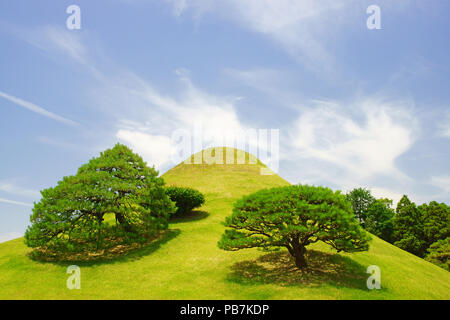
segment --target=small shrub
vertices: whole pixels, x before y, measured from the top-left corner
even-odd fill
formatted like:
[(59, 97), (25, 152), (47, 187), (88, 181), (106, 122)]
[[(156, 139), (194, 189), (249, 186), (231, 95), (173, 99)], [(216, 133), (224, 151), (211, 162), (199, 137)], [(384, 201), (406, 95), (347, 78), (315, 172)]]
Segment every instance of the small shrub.
[(197, 190), (191, 188), (170, 186), (166, 188), (166, 193), (175, 204), (177, 208), (175, 215), (182, 215), (190, 212), (194, 209), (199, 207), (203, 205), (205, 201), (204, 195)]

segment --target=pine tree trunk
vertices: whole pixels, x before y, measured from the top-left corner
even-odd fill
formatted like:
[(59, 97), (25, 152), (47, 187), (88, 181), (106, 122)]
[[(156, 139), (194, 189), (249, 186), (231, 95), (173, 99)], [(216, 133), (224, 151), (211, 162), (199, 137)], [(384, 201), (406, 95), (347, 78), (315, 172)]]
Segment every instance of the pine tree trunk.
[(298, 268), (302, 270), (306, 268), (307, 266), (306, 257), (305, 259), (306, 248), (299, 243), (298, 239), (295, 239), (291, 242), (292, 250), (290, 250), (291, 255), (295, 258), (295, 263)]
[(296, 266), (300, 269), (304, 269), (308, 266), (307, 265), (304, 253), (300, 252), (296, 252), (295, 258), (295, 262)]
[(125, 219), (122, 214), (118, 213), (115, 214), (116, 218), (116, 222), (117, 220), (125, 230), (125, 231), (130, 232), (132, 231), (132, 229), (130, 225), (129, 225)]
[(98, 228), (97, 247), (96, 245), (97, 249), (98, 250), (99, 250), (101, 245), (101, 227)]

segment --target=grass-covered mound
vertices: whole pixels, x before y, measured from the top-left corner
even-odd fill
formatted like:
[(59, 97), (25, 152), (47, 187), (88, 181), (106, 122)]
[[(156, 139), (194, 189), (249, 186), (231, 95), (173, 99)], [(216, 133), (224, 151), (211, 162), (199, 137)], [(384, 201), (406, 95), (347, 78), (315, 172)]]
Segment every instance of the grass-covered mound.
[[(277, 175), (260, 175), (261, 165), (196, 165), (180, 164), (163, 175), (167, 184), (196, 188), (205, 195), (206, 202), (199, 213), (194, 212), (188, 217), (170, 224), (171, 231), (163, 238), (146, 247), (131, 252), (113, 260), (78, 263), (81, 268), (81, 290), (70, 290), (66, 288), (67, 268), (71, 263), (58, 263), (33, 261), (27, 255), (31, 250), (24, 245), (22, 238), (0, 244), (0, 299), (7, 299), (450, 299), (450, 273), (428, 262), (374, 237), (368, 252), (345, 254), (336, 254), (320, 243), (314, 244), (308, 254), (312, 272), (304, 275), (295, 270), (295, 264), (285, 252), (267, 253), (253, 249), (237, 252), (227, 252), (219, 249), (217, 244), (225, 228), (221, 223), (231, 212), (232, 205), (237, 199), (263, 188), (290, 185)], [(367, 290), (365, 269), (370, 265), (378, 265), (381, 270), (381, 290)]]

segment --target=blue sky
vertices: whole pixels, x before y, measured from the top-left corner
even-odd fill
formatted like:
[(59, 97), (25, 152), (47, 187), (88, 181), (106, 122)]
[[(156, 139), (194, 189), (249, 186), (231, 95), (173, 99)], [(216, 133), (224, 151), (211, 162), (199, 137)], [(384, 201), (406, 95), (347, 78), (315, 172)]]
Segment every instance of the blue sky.
[[(420, 1), (284, 0), (188, 0), (30, 1), (17, 0), (0, 2), (0, 142), (1, 152), (0, 187), (0, 241), (20, 236), (27, 226), (33, 202), (40, 199), (39, 190), (55, 185), (64, 176), (74, 174), (79, 166), (119, 141), (126, 144), (163, 172), (175, 164), (171, 161), (172, 133), (178, 129), (191, 130), (197, 123), (207, 130), (236, 130), (254, 128), (279, 129), (280, 141), (279, 174), (291, 182), (323, 185), (346, 191), (358, 186), (370, 188), (376, 196), (398, 200), (403, 193), (419, 203), (435, 200), (450, 203), (450, 66), (449, 62), (450, 2), (443, 0)], [(74, 3), (81, 8), (81, 30), (66, 29), (66, 8)], [(381, 30), (369, 30), (366, 25), (368, 5), (377, 4), (381, 10)]]

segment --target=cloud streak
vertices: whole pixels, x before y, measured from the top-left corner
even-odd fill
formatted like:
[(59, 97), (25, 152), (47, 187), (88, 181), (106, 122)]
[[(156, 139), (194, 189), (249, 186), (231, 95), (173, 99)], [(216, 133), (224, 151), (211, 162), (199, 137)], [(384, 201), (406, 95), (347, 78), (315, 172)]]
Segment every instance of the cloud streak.
[(0, 198), (0, 202), (10, 204), (19, 205), (23, 206), (32, 207), (33, 205), (33, 204), (21, 202), (7, 199), (3, 198)]
[(10, 183), (0, 181), (0, 191), (2, 191), (11, 194), (28, 198), (32, 199), (36, 199), (40, 197), (40, 193), (38, 191), (27, 189), (20, 187), (17, 186)]
[(36, 113), (48, 118), (70, 126), (75, 127), (79, 126), (79, 123), (63, 117), (51, 112), (31, 102), (26, 101), (14, 96), (8, 94), (0, 90), (0, 97), (1, 97), (13, 103), (18, 106), (22, 107), (28, 110)]
[(443, 121), (439, 124), (440, 130), (440, 135), (444, 137), (450, 138), (450, 112), (447, 112)]
[(431, 177), (430, 182), (430, 184), (435, 186), (441, 189), (446, 195), (450, 194), (450, 175), (445, 175), (441, 176), (435, 176)]

